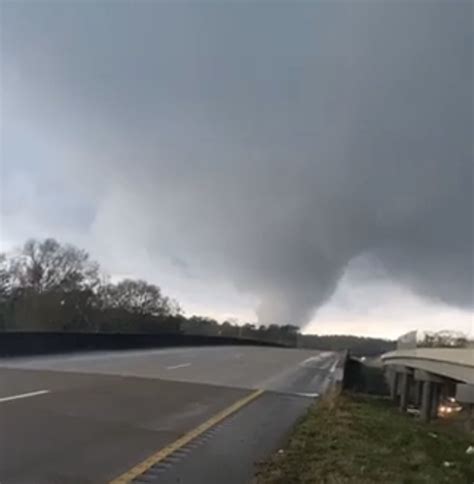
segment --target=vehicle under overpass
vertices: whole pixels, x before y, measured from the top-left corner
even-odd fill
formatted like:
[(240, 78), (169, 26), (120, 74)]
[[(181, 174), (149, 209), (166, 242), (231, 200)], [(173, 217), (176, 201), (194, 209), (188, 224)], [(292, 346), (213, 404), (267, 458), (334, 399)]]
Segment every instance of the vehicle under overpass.
[(474, 406), (474, 347), (458, 348), (417, 348), (416, 343), (416, 332), (400, 337), (397, 350), (383, 355), (382, 359), (384, 364), (392, 398), (399, 403), (401, 410), (405, 411), (410, 402), (419, 407), (422, 420), (427, 421), (437, 416), (438, 407), (441, 397), (449, 395), (455, 397), (457, 401), (470, 408), (472, 421), (472, 413)]

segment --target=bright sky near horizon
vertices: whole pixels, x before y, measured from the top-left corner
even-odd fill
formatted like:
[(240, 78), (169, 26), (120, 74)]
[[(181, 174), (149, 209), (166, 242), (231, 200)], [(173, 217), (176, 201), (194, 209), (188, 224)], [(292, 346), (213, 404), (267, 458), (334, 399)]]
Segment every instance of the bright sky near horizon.
[(29, 238), (53, 237), (86, 248), (110, 275), (146, 278), (181, 303), (187, 313), (270, 323), (297, 323), (306, 332), (393, 337), (410, 330), (456, 329), (473, 335), (473, 62), (472, 1), (456, 0), (449, 2), (350, 1), (332, 2), (186, 2), (46, 1), (1, 2), (0, 9), (0, 144), (0, 249), (8, 250)]

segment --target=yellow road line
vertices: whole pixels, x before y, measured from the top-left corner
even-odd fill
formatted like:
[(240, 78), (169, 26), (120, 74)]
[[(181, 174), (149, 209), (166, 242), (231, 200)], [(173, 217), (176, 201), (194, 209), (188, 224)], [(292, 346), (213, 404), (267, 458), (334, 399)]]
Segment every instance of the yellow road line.
[(111, 481), (109, 484), (125, 484), (130, 482), (137, 477), (145, 472), (153, 466), (167, 458), (176, 451), (190, 442), (208, 430), (262, 395), (263, 390), (257, 390), (250, 394), (218, 413), (205, 422), (184, 435), (172, 443), (160, 450), (129, 470)]

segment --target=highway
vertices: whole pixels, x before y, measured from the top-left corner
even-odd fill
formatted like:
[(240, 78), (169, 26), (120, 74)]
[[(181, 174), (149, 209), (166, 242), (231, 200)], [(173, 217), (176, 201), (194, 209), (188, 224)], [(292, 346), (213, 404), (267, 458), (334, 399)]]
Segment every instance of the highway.
[(0, 483), (6, 484), (83, 484), (132, 481), (187, 484), (214, 483), (239, 484), (250, 481), (255, 470), (254, 464), (279, 447), (296, 421), (306, 410), (316, 396), (324, 391), (333, 374), (338, 357), (335, 353), (292, 349), (228, 346), (91, 353), (0, 359)]

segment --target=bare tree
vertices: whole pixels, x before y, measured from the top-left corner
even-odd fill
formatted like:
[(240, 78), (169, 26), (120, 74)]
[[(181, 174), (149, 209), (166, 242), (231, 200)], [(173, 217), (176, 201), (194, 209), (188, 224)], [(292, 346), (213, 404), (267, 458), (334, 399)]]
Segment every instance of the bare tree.
[(10, 274), (8, 261), (5, 253), (0, 253), (0, 300), (4, 300), (9, 294), (11, 289), (11, 274)]
[(423, 347), (436, 347), (440, 348), (443, 347), (460, 348), (467, 346), (468, 340), (465, 334), (462, 333), (462, 332), (450, 330), (443, 330), (436, 332), (426, 332), (423, 339), (418, 346)]
[(166, 315), (166, 316), (179, 314), (180, 310), (178, 304), (162, 296), (161, 291), (159, 287), (142, 280), (125, 279), (116, 284), (108, 284), (100, 288), (99, 293), (99, 300), (104, 308), (122, 309), (133, 314), (142, 315), (159, 316)]
[(164, 300), (164, 306), (167, 314), (174, 317), (181, 316), (184, 314), (183, 310), (178, 301), (174, 299), (165, 297)]
[(27, 241), (17, 255), (12, 258), (11, 269), (11, 274), (14, 286), (19, 288), (32, 289), (38, 294), (50, 291), (60, 290), (66, 292), (95, 288), (99, 281), (99, 268), (97, 263), (91, 261), (88, 253), (69, 244), (61, 245), (54, 239), (48, 238), (42, 241), (31, 239)]

